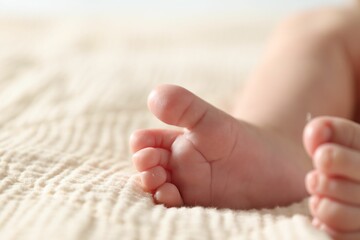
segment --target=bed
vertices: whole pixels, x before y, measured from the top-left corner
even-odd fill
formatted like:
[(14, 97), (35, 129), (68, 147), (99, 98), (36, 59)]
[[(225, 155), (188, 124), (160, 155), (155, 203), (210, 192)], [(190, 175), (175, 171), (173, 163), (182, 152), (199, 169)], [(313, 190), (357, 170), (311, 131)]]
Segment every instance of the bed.
[(227, 16), (176, 18), (169, 19), (137, 17), (102, 17), (82, 18), (73, 16), (65, 18), (47, 17), (30, 17), (26, 18), (0, 17), (0, 208), (0, 239), (8, 240), (43, 239), (65, 240), (78, 239), (90, 240), (135, 239), (200, 239), (325, 240), (330, 238), (312, 227), (307, 206), (307, 199), (289, 206), (270, 209), (241, 211), (197, 207), (167, 208), (153, 203), (151, 195), (142, 191), (131, 163), (128, 141), (131, 132), (138, 128), (169, 127), (155, 119), (146, 108), (147, 93), (157, 84), (168, 83), (184, 86), (225, 111), (231, 111), (232, 101), (240, 92), (247, 77), (258, 60), (271, 30), (276, 23), (276, 19), (260, 20)]

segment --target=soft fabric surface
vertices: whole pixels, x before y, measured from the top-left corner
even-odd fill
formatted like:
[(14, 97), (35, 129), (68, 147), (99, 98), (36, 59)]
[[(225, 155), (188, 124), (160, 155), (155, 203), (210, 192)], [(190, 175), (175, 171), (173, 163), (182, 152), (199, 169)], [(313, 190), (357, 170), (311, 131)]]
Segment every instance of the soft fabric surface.
[(130, 18), (73, 19), (20, 19), (1, 18), (0, 23), (0, 212), (0, 239), (100, 239), (104, 240), (119, 239), (291, 239), (329, 239), (311, 226), (306, 200), (288, 207), (265, 210), (242, 211), (207, 209), (201, 207), (172, 209), (153, 204), (151, 196), (141, 190), (130, 160), (131, 156), (128, 147), (128, 138), (132, 131), (139, 128), (158, 127), (167, 127), (151, 116), (146, 107), (146, 97), (152, 87), (164, 82), (182, 85), (219, 107), (229, 112), (236, 96), (259, 56), (273, 24), (230, 18), (215, 18), (165, 21), (161, 19), (138, 19)]

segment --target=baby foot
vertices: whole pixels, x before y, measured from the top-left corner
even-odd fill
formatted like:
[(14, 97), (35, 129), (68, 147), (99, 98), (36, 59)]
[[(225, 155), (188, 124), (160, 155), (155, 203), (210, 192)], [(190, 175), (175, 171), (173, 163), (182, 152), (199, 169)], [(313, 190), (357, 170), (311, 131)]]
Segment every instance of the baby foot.
[(132, 135), (130, 143), (133, 153), (133, 162), (140, 174), (144, 190), (152, 193), (156, 202), (171, 207), (175, 207), (185, 205), (240, 209), (270, 207), (289, 204), (306, 196), (306, 191), (303, 182), (306, 173), (310, 168), (310, 164), (304, 164), (308, 160), (304, 151), (295, 144), (271, 131), (240, 121), (212, 106), (185, 89), (177, 86), (169, 85), (161, 85), (150, 94), (148, 101), (148, 106), (151, 112), (163, 122), (184, 128), (184, 130), (166, 130), (162, 129), (140, 130)]
[(306, 185), (309, 192), (312, 195), (309, 204), (310, 210), (314, 218), (313, 223), (315, 226), (325, 231), (335, 239), (360, 239), (360, 125), (356, 123), (343, 119), (332, 117), (322, 117), (312, 120), (306, 127), (304, 133), (304, 142), (306, 149), (313, 160), (315, 169), (306, 176)]

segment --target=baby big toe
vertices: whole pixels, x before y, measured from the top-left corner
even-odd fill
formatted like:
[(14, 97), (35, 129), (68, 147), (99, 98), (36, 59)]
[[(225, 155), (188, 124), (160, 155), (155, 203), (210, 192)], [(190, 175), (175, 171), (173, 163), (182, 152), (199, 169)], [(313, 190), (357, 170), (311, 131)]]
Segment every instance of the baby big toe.
[(142, 172), (140, 176), (143, 188), (147, 191), (151, 191), (155, 190), (166, 182), (168, 178), (168, 174), (164, 168), (160, 166), (156, 166), (156, 167), (146, 170), (147, 171)]
[(319, 219), (323, 223), (336, 231), (343, 232), (355, 232), (360, 231), (360, 208), (349, 205), (344, 204), (328, 198), (321, 198), (319, 204), (318, 202), (317, 207), (315, 210), (315, 217)]
[(318, 117), (314, 119), (305, 127), (304, 134), (304, 145), (310, 156), (312, 156), (317, 148), (322, 144), (331, 142), (337, 144), (348, 147), (353, 149), (360, 150), (360, 125), (352, 121), (346, 119), (334, 117)]

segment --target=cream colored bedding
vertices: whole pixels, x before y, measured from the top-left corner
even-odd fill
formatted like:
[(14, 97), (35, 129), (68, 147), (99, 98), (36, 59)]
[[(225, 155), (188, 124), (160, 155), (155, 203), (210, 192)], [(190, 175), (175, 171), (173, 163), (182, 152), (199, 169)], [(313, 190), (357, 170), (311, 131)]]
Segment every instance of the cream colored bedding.
[(132, 131), (139, 128), (156, 127), (166, 127), (147, 112), (146, 97), (151, 88), (157, 84), (166, 82), (184, 86), (221, 108), (229, 112), (233, 100), (257, 60), (273, 24), (232, 18), (193, 18), (189, 20), (176, 20), (128, 18), (92, 18), (87, 20), (74, 18), (52, 19), (16, 19), (2, 17), (0, 24), (0, 239), (62, 239), (92, 239), (96, 240), (125, 239), (267, 239), (320, 240), (328, 238), (311, 226), (305, 201), (283, 208), (264, 210), (241, 211), (206, 209), (201, 207), (172, 209), (153, 204), (151, 197), (140, 189), (130, 161), (128, 138)]

